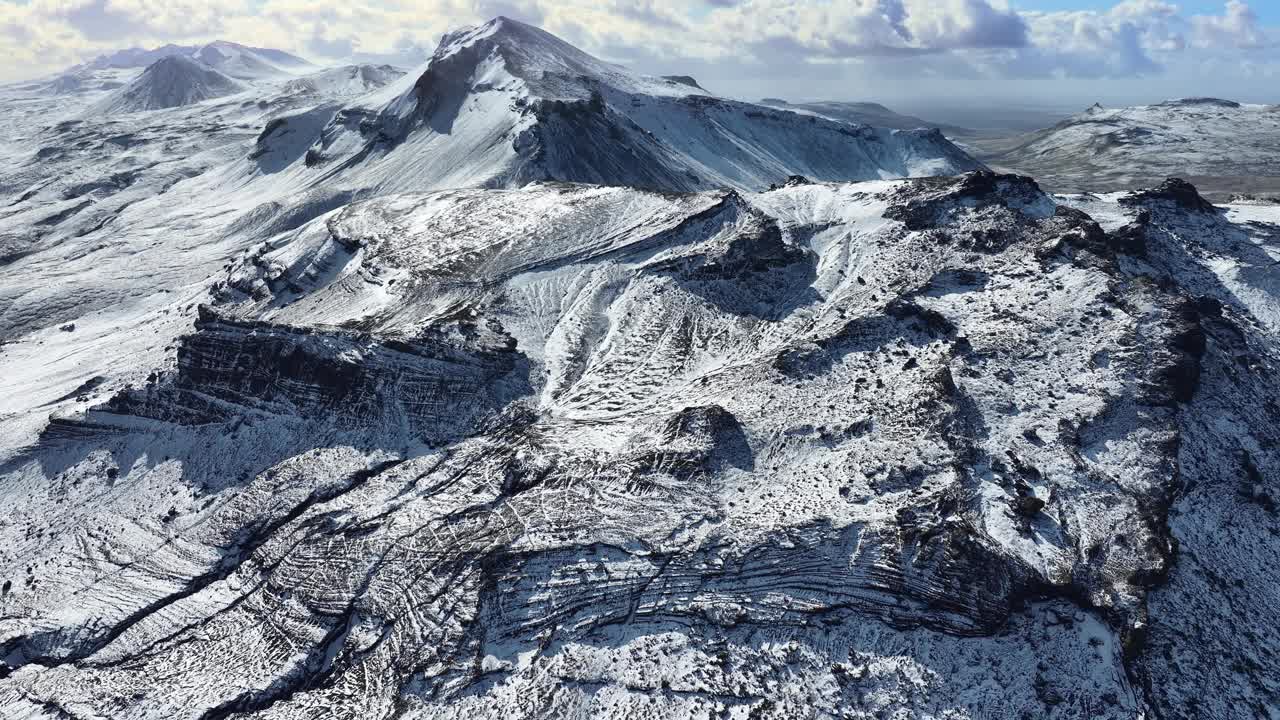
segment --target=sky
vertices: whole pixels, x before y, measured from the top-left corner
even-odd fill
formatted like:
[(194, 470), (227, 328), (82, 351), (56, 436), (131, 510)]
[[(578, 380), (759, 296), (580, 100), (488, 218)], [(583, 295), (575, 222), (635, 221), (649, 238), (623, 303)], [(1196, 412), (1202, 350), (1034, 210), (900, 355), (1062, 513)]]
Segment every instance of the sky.
[(1041, 107), (1129, 104), (1196, 95), (1215, 95), (1248, 102), (1280, 102), (1280, 0), (1170, 1), (1159, 0), (0, 0), (0, 82), (48, 76), (92, 57), (118, 49), (221, 39), (291, 51), (322, 64), (354, 59), (412, 64), (428, 58), (442, 32), (502, 15), (539, 25), (598, 56), (652, 74), (690, 74), (714, 93), (741, 98), (869, 100), (919, 107), (925, 100), (942, 104), (992, 100)]

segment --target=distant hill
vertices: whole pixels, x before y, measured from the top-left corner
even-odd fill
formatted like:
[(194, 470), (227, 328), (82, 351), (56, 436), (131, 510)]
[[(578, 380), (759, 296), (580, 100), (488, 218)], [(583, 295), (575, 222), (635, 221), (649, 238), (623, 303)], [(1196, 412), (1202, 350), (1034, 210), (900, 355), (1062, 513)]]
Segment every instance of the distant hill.
[(151, 65), (132, 81), (92, 106), (90, 113), (107, 115), (164, 109), (189, 105), (240, 92), (247, 88), (244, 84), (212, 68), (183, 56), (174, 55), (162, 58)]
[(86, 63), (69, 69), (64, 75), (74, 75), (81, 72), (114, 68), (137, 68), (150, 66), (162, 58), (177, 56), (195, 60), (234, 78), (245, 80), (256, 80), (287, 76), (315, 70), (315, 66), (307, 60), (280, 50), (247, 46), (232, 42), (219, 40), (207, 44), (190, 46), (169, 44), (153, 49), (131, 48), (100, 56)]
[(1190, 178), (1205, 194), (1219, 198), (1236, 192), (1274, 192), (1280, 188), (1280, 106), (1248, 105), (1216, 98), (1187, 98), (1150, 105), (1111, 109), (1096, 105), (1053, 126), (1001, 142), (983, 143), (983, 159), (991, 164), (1033, 176), (1045, 186), (1062, 192), (1124, 190), (1150, 185), (1170, 176)]
[(330, 68), (288, 81), (284, 86), (284, 92), (289, 93), (320, 94), (329, 97), (342, 97), (357, 96), (381, 88), (403, 76), (404, 71), (388, 65), (359, 64)]
[(807, 112), (838, 120), (852, 123), (893, 129), (910, 130), (921, 128), (935, 128), (952, 137), (965, 137), (975, 134), (973, 130), (957, 126), (933, 122), (913, 116), (896, 112), (881, 104), (869, 102), (820, 101), (804, 103), (792, 103), (776, 98), (767, 98), (760, 101), (764, 105)]

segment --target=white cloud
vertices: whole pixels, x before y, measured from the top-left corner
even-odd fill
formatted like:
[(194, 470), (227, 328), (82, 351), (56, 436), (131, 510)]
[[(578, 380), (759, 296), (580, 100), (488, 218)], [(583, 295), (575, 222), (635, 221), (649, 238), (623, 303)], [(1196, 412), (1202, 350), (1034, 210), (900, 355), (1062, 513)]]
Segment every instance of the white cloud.
[(962, 48), (1019, 47), (1027, 43), (1027, 26), (1023, 18), (1006, 9), (999, 9), (984, 0), (851, 0), (839, 3), (799, 2), (792, 0), (749, 0), (739, 4), (714, 10), (705, 21), (729, 45), (744, 43), (758, 52), (829, 58), (847, 58), (872, 55), (922, 54)]
[(97, 54), (129, 46), (153, 47), (168, 42), (188, 43), (219, 38), (279, 48), (322, 59), (393, 57), (413, 60), (428, 52), (443, 31), (501, 14), (537, 24), (605, 57), (643, 61), (646, 66), (724, 68), (725, 74), (751, 72), (770, 77), (846, 77), (844, 71), (822, 70), (835, 65), (894, 78), (1124, 78), (1161, 76), (1171, 65), (1226, 68), (1233, 62), (1260, 78), (1277, 64), (1275, 37), (1243, 0), (1225, 1), (1221, 14), (1189, 16), (1164, 0), (1122, 0), (1106, 11), (1024, 12), (1012, 9), (1002, 0), (704, 0), (695, 12), (688, 0), (33, 0), (0, 0), (0, 49), (11, 61), (0, 68), (0, 78), (47, 74)]
[(1226, 4), (1226, 13), (1221, 16), (1195, 16), (1191, 18), (1195, 46), (1202, 48), (1232, 48), (1251, 49), (1264, 48), (1272, 43), (1261, 26), (1256, 15), (1247, 3), (1237, 0), (1229, 0)]

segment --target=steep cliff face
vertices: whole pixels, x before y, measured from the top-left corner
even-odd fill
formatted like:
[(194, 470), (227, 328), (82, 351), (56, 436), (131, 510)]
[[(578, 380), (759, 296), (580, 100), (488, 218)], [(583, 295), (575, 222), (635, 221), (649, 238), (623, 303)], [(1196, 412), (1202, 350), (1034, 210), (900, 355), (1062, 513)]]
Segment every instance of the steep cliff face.
[[(227, 265), (169, 364), (144, 383), (50, 424), (40, 443), (2, 468), (12, 503), (3, 573), (15, 578), (3, 601), (0, 701), (21, 711), (144, 717), (564, 717), (844, 715), (1106, 717), (1232, 715), (1230, 700), (1269, 693), (1271, 631), (1246, 620), (1271, 598), (1246, 584), (1274, 547), (1278, 340), (1273, 227), (1237, 207), (1224, 214), (1178, 183), (1124, 198), (1050, 198), (1027, 178), (979, 173), (953, 178), (837, 185), (796, 181), (764, 193), (671, 193), (547, 183), (516, 190), (455, 190), (358, 201), (270, 237)], [(1230, 597), (1212, 630), (1195, 619), (1213, 591)], [(1232, 513), (1250, 513), (1228, 544), (1212, 525)], [(1199, 675), (1218, 694), (1194, 699), (1184, 689)], [(1181, 632), (1197, 633), (1199, 648), (1170, 651)], [(1210, 664), (1219, 651), (1239, 660), (1229, 673)], [(1195, 572), (1209, 557), (1232, 568)]]

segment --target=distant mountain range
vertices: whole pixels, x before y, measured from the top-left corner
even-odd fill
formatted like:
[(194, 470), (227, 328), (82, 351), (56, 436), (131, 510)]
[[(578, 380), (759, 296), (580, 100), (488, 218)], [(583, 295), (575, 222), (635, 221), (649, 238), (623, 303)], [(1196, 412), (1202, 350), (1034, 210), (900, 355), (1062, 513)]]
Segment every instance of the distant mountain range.
[(117, 90), (90, 108), (90, 113), (113, 114), (153, 110), (184, 106), (244, 91), (246, 85), (202, 63), (182, 55), (170, 55), (155, 61), (127, 85)]
[(951, 137), (964, 137), (975, 134), (973, 130), (953, 125), (933, 122), (910, 115), (899, 113), (879, 103), (842, 101), (822, 101), (791, 103), (785, 100), (774, 98), (767, 98), (760, 101), (769, 106), (801, 111), (853, 123), (887, 128), (908, 130), (923, 128), (936, 128)]
[(235, 79), (254, 80), (291, 75), (317, 69), (312, 63), (289, 53), (275, 49), (252, 47), (226, 41), (215, 41), (207, 44), (186, 46), (170, 44), (153, 49), (131, 48), (100, 56), (86, 63), (71, 68), (63, 75), (74, 75), (90, 71), (109, 69), (144, 68), (163, 58), (177, 56), (197, 61)]
[(1205, 194), (1221, 198), (1237, 193), (1280, 193), (1280, 105), (1248, 105), (1216, 98), (1187, 98), (1150, 105), (1111, 109), (1096, 105), (1051, 127), (1013, 138), (975, 141), (981, 157), (993, 165), (1034, 176), (1048, 188), (1069, 192), (1123, 190), (1154, 184), (1169, 176), (1191, 179)]

